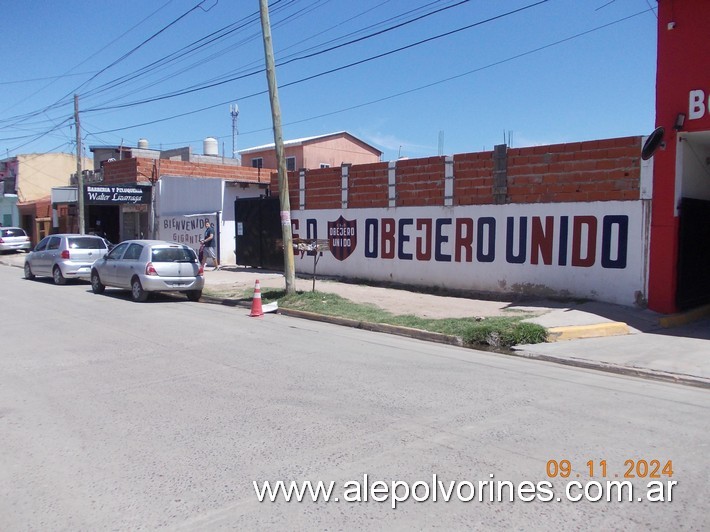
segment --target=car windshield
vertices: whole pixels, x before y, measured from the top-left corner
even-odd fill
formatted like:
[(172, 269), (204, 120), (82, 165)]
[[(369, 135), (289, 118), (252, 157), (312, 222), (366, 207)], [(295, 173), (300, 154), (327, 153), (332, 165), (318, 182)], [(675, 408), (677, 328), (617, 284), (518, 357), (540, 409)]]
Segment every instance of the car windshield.
[(185, 247), (166, 247), (162, 248), (152, 248), (152, 262), (156, 263), (165, 262), (196, 262), (196, 257), (195, 253), (191, 248)]
[(6, 228), (1, 230), (1, 233), (0, 233), (2, 237), (17, 237), (26, 236), (26, 234), (24, 230), (19, 228)]
[(71, 249), (106, 249), (106, 245), (104, 241), (99, 238), (83, 237), (70, 237), (68, 240), (68, 247)]

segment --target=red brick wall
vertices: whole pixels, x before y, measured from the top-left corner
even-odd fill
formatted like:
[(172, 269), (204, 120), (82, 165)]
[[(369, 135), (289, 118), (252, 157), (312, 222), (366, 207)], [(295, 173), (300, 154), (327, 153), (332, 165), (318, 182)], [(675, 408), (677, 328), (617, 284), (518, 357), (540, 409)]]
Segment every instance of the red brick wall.
[(150, 173), (142, 179), (138, 179), (138, 159), (126, 159), (118, 161), (108, 162), (103, 167), (104, 180), (103, 184), (112, 185), (136, 183), (140, 181), (148, 181)]
[(135, 183), (149, 183), (156, 165), (160, 175), (221, 178), (244, 181), (259, 182), (268, 182), (271, 170), (265, 168), (260, 169), (249, 167), (175, 161), (164, 159), (132, 158), (119, 161), (113, 161), (104, 165), (104, 184), (111, 185)]
[[(305, 177), (305, 203), (306, 209), (316, 209), (341, 208), (341, 166), (327, 168), (308, 170)], [(298, 189), (299, 181), (299, 173), (295, 171), (295, 177), (289, 179), (289, 186), (291, 186), (291, 179), (295, 181), (296, 188)], [(298, 202), (294, 205), (298, 208)]]
[(515, 149), (508, 149), (508, 195), (510, 203), (542, 203), (620, 200), (638, 200), (639, 195), (641, 136)]
[(387, 207), (388, 203), (388, 162), (382, 162), (380, 163), (375, 163), (352, 166), (349, 168), (348, 193), (348, 208), (374, 208)]
[(396, 168), (396, 206), (444, 205), (444, 157), (430, 157), (429, 158), (398, 160)]
[[(507, 149), (507, 203), (519, 203), (588, 202), (618, 200), (638, 200), (640, 196), (640, 166), (641, 136), (523, 148)], [(399, 160), (396, 164), (396, 206), (444, 206), (444, 185), (445, 157), (429, 157), (418, 159)], [(493, 187), (493, 151), (453, 155), (454, 171), (453, 205), (494, 204)], [(380, 208), (388, 206), (388, 162), (350, 166), (347, 195), (349, 208)], [(307, 171), (305, 181), (306, 209), (341, 208), (341, 167)], [(299, 184), (298, 171), (289, 174), (289, 185), (292, 210), (299, 208)], [(272, 195), (278, 195), (278, 175), (273, 172), (270, 183)]]
[(454, 205), (465, 205), (488, 204), (494, 203), (493, 198), (493, 151), (471, 153), (454, 155)]
[[(289, 196), (290, 208), (293, 210), (299, 209), (300, 204), (299, 193), (299, 171), (288, 172)], [(272, 197), (279, 198), (279, 188), (278, 175), (277, 171), (268, 170), (270, 171), (269, 191)]]

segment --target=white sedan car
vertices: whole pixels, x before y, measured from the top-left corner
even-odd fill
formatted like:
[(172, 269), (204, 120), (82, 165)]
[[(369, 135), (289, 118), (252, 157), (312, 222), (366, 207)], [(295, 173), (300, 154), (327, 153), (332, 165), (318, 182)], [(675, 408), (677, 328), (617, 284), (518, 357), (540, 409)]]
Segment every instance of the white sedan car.
[(31, 248), (31, 241), (24, 229), (17, 227), (0, 227), (0, 252), (9, 251), (29, 251)]

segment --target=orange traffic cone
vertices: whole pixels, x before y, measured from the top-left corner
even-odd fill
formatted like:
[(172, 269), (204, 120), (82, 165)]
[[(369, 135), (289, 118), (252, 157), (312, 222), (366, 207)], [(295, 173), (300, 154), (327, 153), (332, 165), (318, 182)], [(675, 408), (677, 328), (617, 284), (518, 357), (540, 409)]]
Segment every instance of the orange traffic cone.
[(264, 315), (262, 307), (261, 295), (260, 288), (260, 284), (259, 280), (256, 280), (251, 309), (249, 316), (254, 317), (260, 317)]

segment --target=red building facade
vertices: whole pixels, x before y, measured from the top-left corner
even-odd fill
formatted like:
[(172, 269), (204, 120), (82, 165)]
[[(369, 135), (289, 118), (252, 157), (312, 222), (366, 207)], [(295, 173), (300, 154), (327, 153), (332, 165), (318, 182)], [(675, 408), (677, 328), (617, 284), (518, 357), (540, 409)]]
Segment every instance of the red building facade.
[(710, 301), (710, 193), (710, 40), (707, 33), (710, 28), (710, 4), (705, 0), (659, 0), (656, 105), (656, 125), (664, 129), (663, 141), (653, 155), (654, 169), (649, 288), (649, 308), (660, 312), (669, 313)]

